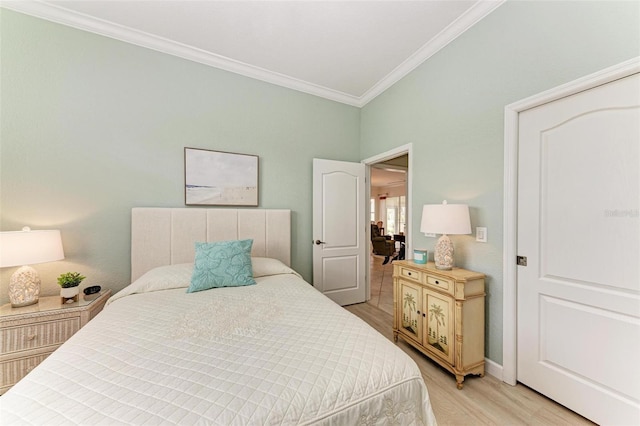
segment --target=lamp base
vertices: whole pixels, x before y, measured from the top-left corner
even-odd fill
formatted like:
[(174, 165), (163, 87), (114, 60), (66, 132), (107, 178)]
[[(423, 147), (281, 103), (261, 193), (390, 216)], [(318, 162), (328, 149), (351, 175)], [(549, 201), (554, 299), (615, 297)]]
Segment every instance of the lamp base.
[(454, 248), (452, 243), (449, 237), (444, 233), (438, 240), (435, 246), (435, 250), (434, 257), (436, 269), (443, 270), (451, 270), (453, 266), (454, 256)]
[(9, 298), (12, 308), (26, 306), (37, 303), (39, 298), (40, 288), (41, 281), (36, 270), (29, 266), (22, 266), (11, 276), (9, 284)]

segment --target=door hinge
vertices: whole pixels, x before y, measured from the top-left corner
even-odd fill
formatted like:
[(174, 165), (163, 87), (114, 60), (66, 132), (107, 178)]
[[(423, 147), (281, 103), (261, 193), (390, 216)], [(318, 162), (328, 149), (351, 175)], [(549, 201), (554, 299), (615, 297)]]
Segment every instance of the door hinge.
[(527, 257), (525, 256), (518, 256), (517, 255), (516, 260), (517, 265), (522, 266), (527, 266)]

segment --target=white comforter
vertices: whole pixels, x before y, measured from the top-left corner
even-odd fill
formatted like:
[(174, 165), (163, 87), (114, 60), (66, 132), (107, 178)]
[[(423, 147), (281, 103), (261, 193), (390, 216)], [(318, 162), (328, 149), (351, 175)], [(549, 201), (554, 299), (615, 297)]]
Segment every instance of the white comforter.
[(172, 279), (144, 277), (113, 297), (101, 313), (0, 399), (0, 423), (5, 424), (53, 425), (58, 424), (128, 424), (145, 425), (168, 424), (270, 425), (279, 424), (329, 424), (336, 425), (375, 424), (435, 424), (426, 388), (416, 364), (392, 343), (363, 322), (319, 293), (293, 272), (256, 278), (258, 285), (185, 293), (191, 266), (179, 265), (183, 269), (171, 267)]

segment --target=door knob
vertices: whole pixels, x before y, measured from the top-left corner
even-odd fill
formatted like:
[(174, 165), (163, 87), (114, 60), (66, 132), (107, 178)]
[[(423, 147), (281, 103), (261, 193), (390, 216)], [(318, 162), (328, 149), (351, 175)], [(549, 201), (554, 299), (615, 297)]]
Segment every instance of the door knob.
[(317, 245), (324, 244), (326, 244), (326, 243), (320, 240), (316, 240), (313, 242)]

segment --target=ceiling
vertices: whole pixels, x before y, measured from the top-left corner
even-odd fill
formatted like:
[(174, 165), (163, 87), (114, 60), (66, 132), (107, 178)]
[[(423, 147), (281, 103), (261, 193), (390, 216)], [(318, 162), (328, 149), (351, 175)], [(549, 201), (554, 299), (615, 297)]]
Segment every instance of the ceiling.
[(371, 174), (370, 177), (372, 187), (385, 187), (406, 186), (407, 177), (407, 173), (406, 169), (393, 168), (389, 167), (387, 168), (375, 167), (375, 166), (370, 169)]
[(153, 49), (229, 71), (344, 103), (361, 107), (381, 93), (500, 5), (504, 0), (341, 1), (193, 1), (189, 0), (139, 1), (122, 0), (28, 1), (5, 1), (3, 7)]

